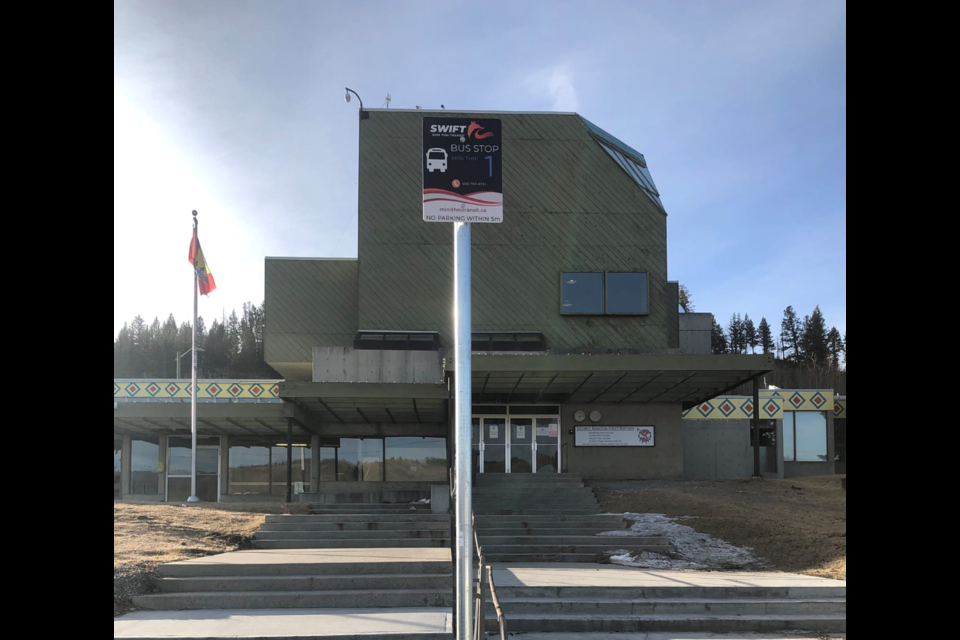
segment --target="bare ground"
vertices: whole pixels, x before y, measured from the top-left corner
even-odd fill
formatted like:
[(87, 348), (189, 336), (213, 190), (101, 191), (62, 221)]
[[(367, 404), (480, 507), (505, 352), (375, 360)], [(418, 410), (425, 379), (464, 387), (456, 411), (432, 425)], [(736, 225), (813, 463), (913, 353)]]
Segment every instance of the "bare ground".
[(131, 597), (152, 591), (151, 580), (159, 564), (242, 549), (250, 547), (251, 537), (263, 521), (265, 514), (307, 512), (308, 504), (258, 503), (229, 503), (192, 505), (188, 507), (164, 503), (140, 503), (114, 502), (114, 616), (119, 615), (131, 609)]
[(605, 482), (591, 483), (599, 498), (605, 512), (661, 513), (670, 516), (694, 516), (682, 522), (699, 532), (709, 534), (738, 546), (750, 547), (775, 570), (846, 580), (846, 492), (841, 486), (841, 476), (821, 476), (812, 478), (765, 479)]

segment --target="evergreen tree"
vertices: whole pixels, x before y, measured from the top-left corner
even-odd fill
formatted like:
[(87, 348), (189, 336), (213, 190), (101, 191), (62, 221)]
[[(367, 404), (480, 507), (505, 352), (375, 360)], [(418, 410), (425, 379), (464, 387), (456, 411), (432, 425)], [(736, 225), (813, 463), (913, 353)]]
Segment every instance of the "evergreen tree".
[(724, 354), (729, 353), (728, 342), (722, 326), (714, 319), (713, 321), (711, 335), (711, 350), (713, 354)]
[(841, 358), (845, 350), (844, 341), (839, 331), (836, 327), (832, 327), (827, 335), (827, 348), (834, 368), (840, 369)]
[(795, 311), (792, 306), (786, 306), (781, 324), (781, 339), (782, 358), (796, 362), (800, 362), (802, 354), (801, 351), (801, 333), (802, 327)]
[(811, 316), (804, 317), (803, 330), (801, 342), (804, 361), (814, 366), (825, 366), (828, 362), (829, 351), (827, 341), (827, 331), (825, 321), (819, 306), (816, 306)]
[(744, 314), (743, 322), (744, 338), (745, 346), (749, 346), (751, 353), (755, 353), (756, 348), (759, 343), (758, 334), (752, 319), (750, 319), (748, 314)]
[(729, 344), (729, 349), (731, 353), (737, 354), (744, 353), (746, 349), (744, 322), (739, 313), (734, 313), (728, 326)]
[(688, 313), (692, 313), (695, 309), (689, 289), (683, 284), (679, 284), (679, 305), (684, 312)]
[(762, 317), (758, 327), (758, 340), (764, 354), (772, 353), (774, 348), (774, 343), (770, 326), (765, 317)]

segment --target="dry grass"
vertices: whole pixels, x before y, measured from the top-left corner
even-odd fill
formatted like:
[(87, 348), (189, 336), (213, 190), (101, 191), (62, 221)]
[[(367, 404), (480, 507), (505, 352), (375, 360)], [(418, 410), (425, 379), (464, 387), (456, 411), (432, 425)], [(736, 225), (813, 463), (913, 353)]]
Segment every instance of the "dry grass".
[(249, 547), (251, 537), (263, 521), (265, 514), (306, 512), (309, 504), (257, 503), (239, 503), (201, 504), (188, 507), (163, 503), (136, 503), (114, 502), (114, 616), (130, 609), (132, 596), (151, 590), (150, 579), (159, 564), (231, 551)]
[(846, 492), (841, 486), (841, 476), (816, 477), (773, 480), (694, 480), (671, 482), (640, 482), (595, 483), (594, 487), (606, 512), (662, 513), (670, 516), (697, 516), (684, 524), (739, 546), (751, 547), (777, 570), (846, 580)]

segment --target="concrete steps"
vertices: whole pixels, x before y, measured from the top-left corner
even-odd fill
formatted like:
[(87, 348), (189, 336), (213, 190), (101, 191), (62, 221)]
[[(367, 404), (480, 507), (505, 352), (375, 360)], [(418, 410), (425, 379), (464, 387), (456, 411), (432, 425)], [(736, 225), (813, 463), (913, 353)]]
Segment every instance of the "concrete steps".
[(141, 609), (156, 610), (241, 609), (320, 608), (452, 607), (454, 597), (451, 577), (445, 589), (397, 589), (281, 591), (195, 592), (153, 594), (134, 598), (134, 604)]
[[(448, 522), (450, 516), (446, 514), (433, 514), (428, 512), (424, 513), (418, 512), (395, 512), (373, 514), (359, 513), (302, 515), (265, 515), (265, 524), (304, 524), (327, 523), (343, 523), (350, 522), (355, 523), (378, 522)], [(390, 516), (387, 518), (379, 518), (379, 516)], [(371, 514), (378, 517), (371, 518)]]
[[(695, 632), (700, 633), (806, 631), (817, 632), (845, 632), (846, 598), (845, 587), (763, 587), (686, 586), (682, 587), (504, 587), (497, 590), (510, 633), (545, 632)], [(488, 602), (486, 623), (488, 631), (496, 629), (496, 616)]]
[(453, 607), (452, 563), (448, 549), (317, 550), (297, 549), (288, 552), (256, 550), (236, 552), (161, 565), (155, 583), (159, 593), (134, 597), (134, 606), (144, 610), (259, 609), (317, 608), (322, 609), (413, 607)]
[[(788, 616), (780, 615), (760, 616), (672, 615), (654, 615), (642, 617), (565, 615), (557, 615), (545, 620), (538, 614), (520, 614), (508, 617), (509, 633), (544, 632), (612, 632), (619, 633), (635, 631), (642, 632), (701, 632), (718, 633), (745, 632), (749, 633), (795, 631), (809, 631), (839, 633), (846, 633), (846, 616)], [(487, 632), (493, 632), (496, 627), (496, 619), (487, 619)]]
[(325, 575), (255, 575), (233, 576), (159, 577), (154, 583), (164, 593), (204, 592), (279, 591), (287, 592), (304, 591), (370, 590), (379, 588), (390, 589), (431, 589), (442, 590), (450, 587), (451, 574), (447, 573), (395, 573), (391, 574)]
[(592, 490), (586, 487), (578, 476), (566, 474), (536, 475), (505, 475), (481, 474), (477, 479), (473, 494), (473, 503), (478, 538), (488, 562), (595, 562), (603, 560), (611, 551), (625, 549), (633, 551), (648, 550), (671, 555), (676, 551), (664, 537), (632, 537), (598, 536), (602, 532), (626, 529), (630, 524), (620, 516), (603, 514)]
[(330, 539), (303, 538), (287, 540), (254, 540), (254, 546), (259, 549), (366, 549), (389, 548), (450, 548), (450, 539), (449, 535), (445, 538), (386, 538), (334, 540)]
[(328, 504), (312, 503), (309, 508), (311, 513), (324, 514), (377, 514), (400, 513), (431, 513), (431, 505), (418, 503), (408, 504), (392, 504), (358, 503)]
[(268, 516), (261, 528), (254, 534), (253, 543), (257, 549), (312, 549), (450, 547), (450, 516), (446, 514), (434, 514), (422, 509), (416, 512), (393, 509), (385, 509), (377, 513), (321, 513), (305, 516)]
[(376, 529), (371, 530), (367, 529), (357, 531), (345, 530), (318, 530), (308, 529), (260, 530), (254, 534), (254, 540), (284, 540), (307, 539), (346, 540), (359, 540), (393, 538), (397, 539), (416, 538), (450, 538), (449, 524), (443, 528), (423, 529), (418, 528)]

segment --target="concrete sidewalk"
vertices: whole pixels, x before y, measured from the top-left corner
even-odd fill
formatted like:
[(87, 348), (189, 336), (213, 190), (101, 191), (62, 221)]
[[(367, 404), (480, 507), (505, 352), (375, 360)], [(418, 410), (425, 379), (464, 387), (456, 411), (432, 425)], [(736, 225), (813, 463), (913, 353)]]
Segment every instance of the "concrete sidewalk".
[(492, 563), (496, 587), (637, 587), (642, 588), (667, 587), (845, 587), (847, 582), (804, 575), (779, 572), (743, 572), (656, 570), (621, 566), (577, 563), (559, 563), (503, 564)]
[(817, 633), (804, 635), (786, 634), (733, 634), (693, 633), (662, 633), (658, 632), (642, 633), (602, 633), (529, 633), (518, 636), (525, 640), (805, 640), (812, 639), (823, 640), (846, 639), (846, 634), (835, 635), (831, 634), (826, 635)]
[(294, 640), (320, 639), (325, 640), (368, 640), (372, 637), (396, 640), (453, 640), (451, 614), (448, 609), (395, 609), (287, 609), (241, 610), (155, 611), (144, 611), (127, 614), (114, 620), (114, 638), (143, 640), (166, 638), (234, 638), (248, 640), (283, 638)]

